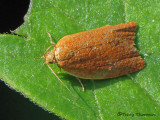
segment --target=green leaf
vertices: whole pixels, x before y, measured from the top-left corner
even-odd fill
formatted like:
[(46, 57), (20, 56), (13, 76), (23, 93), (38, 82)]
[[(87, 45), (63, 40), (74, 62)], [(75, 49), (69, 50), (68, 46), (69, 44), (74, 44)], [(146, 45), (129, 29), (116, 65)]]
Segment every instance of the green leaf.
[[(132, 119), (136, 120), (143, 119), (160, 119), (159, 113), (160, 109), (160, 56), (159, 58), (160, 50), (159, 43), (160, 25), (159, 21), (160, 17), (160, 2), (153, 0), (154, 1), (146, 0), (133, 0), (135, 1), (127, 0), (124, 1), (120, 0), (93, 0), (95, 1), (83, 0), (76, 1), (70, 0), (33, 0), (32, 7), (26, 18), (25, 24), (15, 31), (19, 35), (25, 36), (24, 37), (12, 35), (0, 35), (0, 76), (7, 84), (27, 97), (35, 103), (52, 112), (67, 119), (74, 120), (92, 120), (99, 119), (103, 120), (108, 119), (113, 119), (117, 120), (122, 119)], [(41, 59), (46, 49), (50, 46), (49, 39), (46, 31), (50, 32), (55, 42), (56, 42), (61, 38), (66, 35), (75, 33), (96, 28), (107, 25), (112, 25), (127, 22), (129, 21), (134, 21), (138, 23), (139, 27), (137, 33), (137, 37), (135, 41), (137, 47), (146, 63), (146, 65), (144, 69), (126, 76), (110, 79), (97, 81), (89, 80), (82, 80), (85, 87), (85, 92), (83, 92), (80, 83), (72, 76), (63, 71), (58, 75), (63, 82), (71, 89), (73, 95), (63, 86), (51, 72), (46, 65), (43, 65), (44, 60)], [(59, 68), (55, 65), (51, 65), (55, 72), (59, 72)]]

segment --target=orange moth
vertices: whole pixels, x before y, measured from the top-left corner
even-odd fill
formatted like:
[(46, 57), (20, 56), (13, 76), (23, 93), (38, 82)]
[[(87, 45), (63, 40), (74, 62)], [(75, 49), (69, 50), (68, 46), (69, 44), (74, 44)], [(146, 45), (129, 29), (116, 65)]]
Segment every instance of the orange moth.
[[(52, 71), (53, 72), (54, 72), (48, 64), (49, 63), (57, 63), (57, 65), (65, 71), (72, 75), (78, 77), (76, 78), (91, 79), (95, 79), (95, 80), (111, 78), (122, 76), (142, 69), (145, 65), (145, 63), (142, 59), (138, 52), (138, 51), (134, 46), (135, 32), (137, 24), (134, 22), (126, 22), (128, 23), (123, 23), (116, 25), (110, 25), (87, 31), (76, 33), (77, 34), (68, 35), (59, 40), (57, 44), (56, 45), (52, 42), (52, 46), (54, 46), (54, 49), (50, 51), (47, 49), (43, 57), (45, 60), (45, 64), (47, 64)], [(58, 77), (55, 73), (54, 74)]]

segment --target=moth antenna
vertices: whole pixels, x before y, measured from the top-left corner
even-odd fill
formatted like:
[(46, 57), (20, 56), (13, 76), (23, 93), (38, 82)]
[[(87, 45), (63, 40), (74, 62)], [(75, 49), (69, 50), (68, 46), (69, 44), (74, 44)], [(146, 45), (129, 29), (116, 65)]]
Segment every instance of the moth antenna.
[(80, 83), (82, 87), (82, 89), (83, 93), (85, 89), (84, 90), (84, 86), (80, 79), (81, 78), (76, 78)]
[(49, 36), (50, 40), (50, 43), (55, 47), (56, 44), (53, 42), (51, 34), (47, 31), (46, 31)]
[(62, 85), (68, 89), (73, 96), (74, 96), (70, 89), (67, 87), (68, 86), (61, 81), (63, 80), (60, 80), (60, 79), (50, 66), (47, 64), (47, 65), (52, 72), (57, 78), (61, 83)]

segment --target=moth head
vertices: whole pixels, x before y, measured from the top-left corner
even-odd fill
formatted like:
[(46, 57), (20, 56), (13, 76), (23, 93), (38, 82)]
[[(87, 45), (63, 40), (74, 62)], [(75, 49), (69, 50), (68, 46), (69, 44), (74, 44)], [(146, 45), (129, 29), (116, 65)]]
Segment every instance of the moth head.
[(45, 58), (45, 63), (43, 64), (47, 64), (50, 63), (51, 64), (56, 63), (55, 54), (55, 50), (53, 50), (46, 52), (42, 57), (44, 60)]

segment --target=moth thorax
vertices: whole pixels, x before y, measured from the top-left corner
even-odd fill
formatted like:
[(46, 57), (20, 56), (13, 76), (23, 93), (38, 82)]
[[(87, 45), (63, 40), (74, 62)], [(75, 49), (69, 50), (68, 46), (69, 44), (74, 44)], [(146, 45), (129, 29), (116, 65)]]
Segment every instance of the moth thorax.
[(45, 53), (43, 57), (46, 61), (45, 62), (45, 64), (51, 63), (50, 64), (56, 63), (55, 56), (55, 51), (53, 50), (52, 51), (48, 51), (46, 54)]

